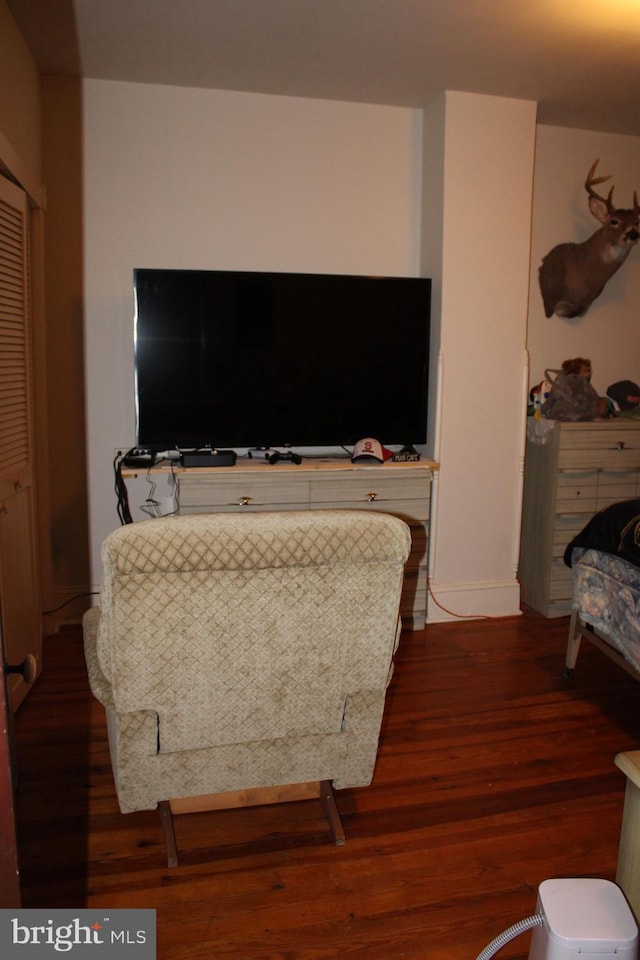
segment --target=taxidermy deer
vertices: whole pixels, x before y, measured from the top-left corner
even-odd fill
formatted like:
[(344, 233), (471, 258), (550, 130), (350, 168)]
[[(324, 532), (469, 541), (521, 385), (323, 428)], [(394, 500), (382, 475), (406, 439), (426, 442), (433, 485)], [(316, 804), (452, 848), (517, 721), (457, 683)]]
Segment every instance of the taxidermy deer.
[(602, 291), (606, 283), (625, 261), (631, 249), (639, 239), (640, 206), (635, 191), (633, 209), (616, 209), (612, 203), (613, 186), (605, 200), (594, 191), (594, 185), (609, 180), (610, 176), (594, 177), (598, 162), (597, 158), (587, 176), (585, 184), (590, 212), (604, 225), (583, 243), (563, 243), (555, 247), (543, 258), (539, 273), (539, 280), (546, 316), (550, 317), (554, 314), (568, 318), (581, 317)]

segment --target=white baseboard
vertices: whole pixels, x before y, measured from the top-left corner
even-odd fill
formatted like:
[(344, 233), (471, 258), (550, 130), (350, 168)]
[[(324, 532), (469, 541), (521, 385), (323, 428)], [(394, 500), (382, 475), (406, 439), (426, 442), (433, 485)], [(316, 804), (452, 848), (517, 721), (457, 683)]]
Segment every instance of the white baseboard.
[(515, 580), (482, 581), (442, 584), (431, 582), (427, 600), (427, 623), (451, 622), (460, 619), (478, 619), (486, 617), (494, 618), (518, 616), (522, 613), (519, 581)]

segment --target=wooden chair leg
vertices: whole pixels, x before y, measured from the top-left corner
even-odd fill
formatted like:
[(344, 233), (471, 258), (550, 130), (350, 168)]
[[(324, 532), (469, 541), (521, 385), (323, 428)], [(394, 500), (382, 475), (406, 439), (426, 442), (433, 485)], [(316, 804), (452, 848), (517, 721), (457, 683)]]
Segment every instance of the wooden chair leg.
[(574, 670), (578, 655), (581, 642), (581, 632), (582, 626), (578, 612), (574, 609), (571, 615), (565, 663), (564, 677), (570, 678)]
[(160, 801), (158, 806), (165, 844), (167, 855), (168, 867), (171, 868), (178, 866), (178, 856), (173, 817), (169, 801)]
[(329, 824), (330, 831), (333, 841), (337, 845), (345, 845), (345, 835), (336, 802), (332, 786), (330, 781), (326, 780), (320, 782), (320, 795), (324, 814)]
[(345, 845), (345, 836), (331, 781), (324, 781), (277, 788), (276, 796), (270, 788), (241, 791), (231, 794), (221, 794), (159, 802), (158, 806), (167, 854), (168, 867), (172, 868), (178, 866), (178, 856), (173, 817), (173, 813), (191, 813), (204, 810), (234, 808), (240, 806), (249, 806), (262, 803), (284, 802), (285, 799), (306, 799), (320, 796), (324, 815), (328, 822), (331, 837), (335, 845)]

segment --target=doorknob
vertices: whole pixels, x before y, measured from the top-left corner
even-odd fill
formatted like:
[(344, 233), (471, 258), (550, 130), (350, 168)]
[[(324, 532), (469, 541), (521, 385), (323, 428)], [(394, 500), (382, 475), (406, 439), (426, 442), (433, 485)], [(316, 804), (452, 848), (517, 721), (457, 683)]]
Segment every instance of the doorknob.
[(37, 673), (37, 662), (34, 654), (28, 654), (20, 664), (5, 664), (4, 669), (5, 675), (16, 674), (20, 674), (28, 685), (35, 680)]

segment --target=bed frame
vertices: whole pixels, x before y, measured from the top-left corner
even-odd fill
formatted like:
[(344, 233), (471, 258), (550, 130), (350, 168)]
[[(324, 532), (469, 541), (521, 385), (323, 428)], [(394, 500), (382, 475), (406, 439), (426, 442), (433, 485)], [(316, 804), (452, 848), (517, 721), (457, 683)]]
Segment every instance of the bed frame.
[(599, 634), (592, 625), (588, 624), (582, 620), (578, 609), (574, 609), (571, 614), (565, 662), (564, 676), (568, 678), (572, 676), (576, 663), (582, 639), (586, 639), (599, 649), (615, 663), (635, 679), (640, 680), (640, 671), (636, 670), (603, 636)]

